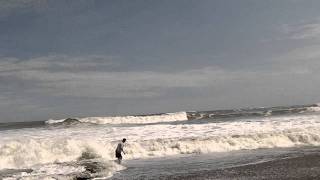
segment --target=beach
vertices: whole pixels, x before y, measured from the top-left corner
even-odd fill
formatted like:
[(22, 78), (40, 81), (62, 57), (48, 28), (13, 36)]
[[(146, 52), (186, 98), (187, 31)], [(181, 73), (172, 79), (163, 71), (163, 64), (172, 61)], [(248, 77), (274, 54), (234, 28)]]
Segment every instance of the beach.
[(255, 164), (223, 169), (219, 170), (205, 171), (177, 176), (172, 176), (162, 177), (159, 179), (186, 179), (190, 180), (197, 179), (240, 179), (247, 180), (270, 179), (268, 180), (275, 179), (289, 180), (298, 179), (302, 180), (311, 179), (320, 179), (320, 154), (316, 155), (309, 155), (301, 157), (292, 158), (276, 160), (268, 162)]
[[(153, 165), (144, 162), (148, 166), (138, 168), (131, 164), (133, 169), (136, 168), (140, 171), (140, 175), (128, 172), (118, 173), (111, 180), (130, 179), (159, 179), (168, 180), (172, 179), (181, 180), (202, 180), (206, 179), (237, 180), (256, 180), (260, 179), (271, 180), (300, 180), (313, 179), (315, 180), (320, 178), (320, 149), (316, 148), (305, 148), (297, 150), (289, 149), (282, 149), (274, 150), (273, 154), (267, 150), (258, 150), (254, 152), (244, 152), (228, 156), (226, 155), (216, 159), (208, 155), (210, 159), (204, 160), (205, 158), (200, 155), (197, 157), (185, 157), (181, 159), (167, 159), (166, 162), (160, 162), (156, 159), (154, 159)], [(173, 166), (173, 162), (179, 162)], [(158, 168), (158, 172), (155, 173), (155, 169)], [(190, 164), (190, 160), (194, 162)], [(189, 163), (185, 163), (187, 160)], [(149, 175), (153, 173), (153, 176)]]

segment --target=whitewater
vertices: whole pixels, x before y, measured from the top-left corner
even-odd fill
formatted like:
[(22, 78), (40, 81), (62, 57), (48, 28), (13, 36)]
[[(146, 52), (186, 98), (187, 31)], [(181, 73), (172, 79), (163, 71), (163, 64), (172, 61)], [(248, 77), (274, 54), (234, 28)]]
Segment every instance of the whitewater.
[(299, 106), (226, 110), (195, 112), (182, 112), (151, 115), (135, 116), (101, 117), (87, 117), (45, 121), (41, 127), (6, 129), (0, 130), (0, 173), (17, 170), (2, 177), (6, 179), (37, 179), (71, 177), (86, 172), (86, 164), (93, 162), (100, 164), (103, 172), (88, 174), (92, 177), (111, 177), (114, 173), (125, 169), (126, 167), (115, 163), (114, 151), (117, 144), (123, 138), (128, 139), (125, 148), (125, 160), (136, 159), (144, 159), (157, 157), (172, 156), (183, 154), (203, 154), (221, 152), (232, 152), (240, 150), (251, 150), (265, 148), (320, 146), (320, 114), (318, 105), (309, 105), (307, 106)]

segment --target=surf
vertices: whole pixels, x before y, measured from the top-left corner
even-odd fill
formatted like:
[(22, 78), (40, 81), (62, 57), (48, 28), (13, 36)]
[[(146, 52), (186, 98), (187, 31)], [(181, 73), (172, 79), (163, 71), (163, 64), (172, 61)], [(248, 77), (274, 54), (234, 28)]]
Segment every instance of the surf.
[(95, 117), (75, 118), (70, 118), (57, 120), (51, 119), (46, 121), (45, 123), (48, 124), (55, 124), (60, 123), (73, 122), (77, 121), (82, 123), (103, 124), (142, 124), (155, 123), (164, 122), (183, 121), (188, 120), (186, 112), (177, 112), (173, 113), (168, 113), (152, 115), (145, 115), (129, 116), (125, 116)]

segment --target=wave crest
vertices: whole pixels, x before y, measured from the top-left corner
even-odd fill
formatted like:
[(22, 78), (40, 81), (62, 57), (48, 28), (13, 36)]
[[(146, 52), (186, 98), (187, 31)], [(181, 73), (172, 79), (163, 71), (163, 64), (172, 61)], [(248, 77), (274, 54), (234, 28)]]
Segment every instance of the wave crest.
[[(238, 134), (219, 136), (215, 136), (204, 138), (199, 137), (189, 138), (175, 138), (161, 139), (139, 140), (128, 142), (125, 148), (126, 153), (125, 158), (129, 159), (181, 154), (198, 153), (223, 152), (246, 149), (270, 148), (281, 147), (289, 147), (305, 145), (311, 145), (316, 146), (320, 145), (320, 128), (309, 128), (303, 129), (294, 129), (276, 132), (245, 134)], [(0, 169), (7, 168), (23, 168), (38, 164), (43, 164), (57, 162), (65, 162), (74, 161), (78, 159), (84, 159), (100, 157), (104, 159), (110, 160), (114, 159), (114, 150), (117, 142), (101, 141), (85, 139), (80, 140), (70, 139), (56, 139), (52, 141), (48, 141), (48, 139), (16, 140), (7, 142), (4, 144), (0, 145)]]
[(61, 123), (66, 124), (64, 123), (71, 124), (77, 122), (87, 123), (100, 124), (142, 124), (155, 123), (164, 122), (183, 121), (188, 120), (186, 112), (176, 112), (174, 113), (169, 113), (154, 115), (150, 115), (130, 116), (124, 116), (104, 117), (96, 117), (76, 118), (70, 118), (58, 120), (55, 120), (51, 119), (46, 121), (46, 124), (54, 124)]

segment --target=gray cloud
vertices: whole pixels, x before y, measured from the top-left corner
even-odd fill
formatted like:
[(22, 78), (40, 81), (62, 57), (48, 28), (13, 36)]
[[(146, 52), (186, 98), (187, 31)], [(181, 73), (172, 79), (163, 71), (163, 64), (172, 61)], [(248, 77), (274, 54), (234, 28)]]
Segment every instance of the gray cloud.
[(298, 74), (304, 74), (306, 75), (305, 79), (309, 77), (307, 75), (311, 76), (315, 76), (319, 74), (320, 66), (320, 51), (319, 53), (320, 46), (316, 45), (311, 45), (307, 46), (293, 49), (286, 53), (274, 59), (273, 58), (273, 63), (277, 64), (276, 68), (279, 70), (285, 71), (286, 72), (290, 72)]
[[(186, 88), (200, 88), (231, 87), (238, 83), (243, 84), (254, 82), (282, 82), (282, 80), (291, 76), (307, 75), (313, 72), (311, 68), (315, 69), (320, 66), (319, 62), (314, 60), (320, 57), (320, 54), (315, 51), (316, 47), (305, 49), (301, 49), (290, 52), (274, 60), (271, 68), (260, 71), (255, 70), (253, 71), (234, 71), (217, 67), (205, 67), (197, 69), (191, 69), (173, 72), (137, 71), (127, 71), (123, 72), (111, 71), (97, 71), (96, 69), (101, 66), (108, 66), (113, 67), (114, 63), (107, 61), (100, 61), (110, 59), (110, 57), (96, 56), (79, 57), (59, 56), (38, 57), (33, 59), (23, 60), (12, 58), (7, 58), (1, 61), (0, 75), (2, 81), (7, 81), (10, 90), (10, 78), (13, 83), (12, 92), (16, 88), (15, 83), (20, 81), (27, 85), (24, 86), (24, 91), (29, 93), (42, 94), (53, 96), (88, 97), (107, 98), (126, 98), (149, 97), (164, 96), (169, 89)], [(303, 54), (308, 54), (308, 56), (303, 56)], [(303, 66), (300, 61), (304, 61)]]
[(30, 12), (35, 12), (40, 11), (46, 8), (47, 6), (47, 0), (4, 0), (0, 1), (0, 18), (4, 18), (8, 16), (19, 14), (21, 13), (22, 14)]
[(284, 24), (282, 27), (282, 31), (286, 34), (287, 34), (289, 39), (298, 40), (319, 40), (320, 38), (320, 24), (319, 20), (316, 20), (312, 22), (303, 22), (296, 24)]
[(77, 57), (73, 57), (66, 55), (50, 55), (50, 56), (31, 58), (33, 59), (21, 59), (10, 57), (5, 57), (1, 58), (0, 65), (0, 72), (23, 71), (33, 70), (62, 71), (92, 71), (92, 70), (96, 71), (100, 68), (109, 69), (116, 69), (120, 64), (116, 63), (117, 57), (111, 56), (102, 56), (96, 55)]
[(208, 67), (197, 69), (170, 73), (166, 72), (138, 71), (117, 72), (107, 71), (96, 71), (100, 67), (113, 67), (114, 63), (107, 61), (101, 61), (101, 59), (105, 60), (111, 57), (93, 56), (82, 57), (52, 56), (48, 57), (40, 57), (32, 59), (24, 60), (13, 58), (6, 58), (1, 61), (0, 76), (4, 79), (15, 78), (14, 82), (21, 81), (28, 82), (33, 85), (25, 90), (29, 92), (38, 93), (47, 93), (53, 95), (78, 96), (81, 97), (105, 97), (114, 98), (155, 96), (161, 94), (161, 91), (172, 88), (186, 88), (210, 86), (216, 84), (218, 84), (230, 78), (234, 78), (229, 74), (218, 68)]

